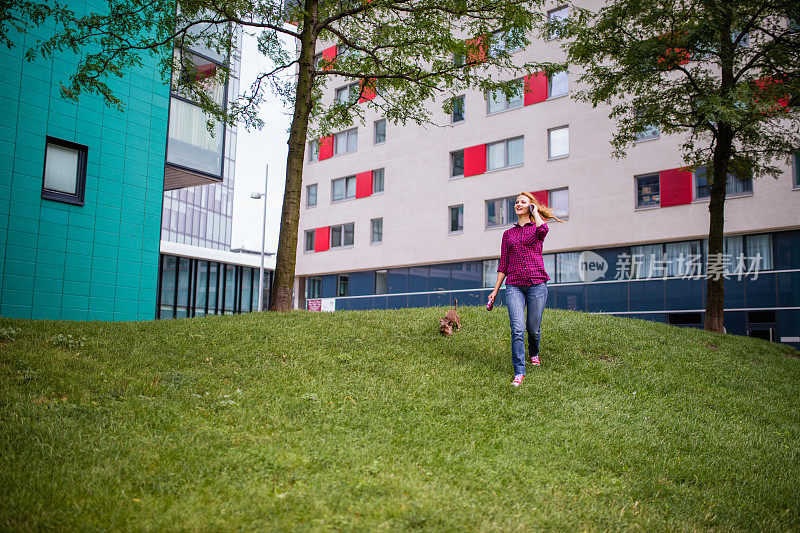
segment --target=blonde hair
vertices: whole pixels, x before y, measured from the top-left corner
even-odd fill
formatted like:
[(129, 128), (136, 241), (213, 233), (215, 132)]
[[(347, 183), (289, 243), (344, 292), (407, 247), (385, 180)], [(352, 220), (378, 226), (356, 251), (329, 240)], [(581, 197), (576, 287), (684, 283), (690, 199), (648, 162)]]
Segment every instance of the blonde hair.
[(560, 220), (555, 214), (555, 210), (548, 206), (544, 206), (534, 197), (532, 193), (524, 191), (517, 196), (522, 195), (528, 198), (530, 202), (537, 206), (539, 212), (543, 219), (548, 220), (554, 220), (563, 223), (564, 221)]

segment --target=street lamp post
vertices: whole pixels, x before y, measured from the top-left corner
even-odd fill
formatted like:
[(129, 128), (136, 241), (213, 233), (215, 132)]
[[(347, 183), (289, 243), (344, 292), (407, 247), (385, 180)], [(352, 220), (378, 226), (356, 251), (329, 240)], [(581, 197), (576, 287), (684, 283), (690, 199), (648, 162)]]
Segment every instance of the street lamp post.
[(267, 163), (265, 173), (265, 186), (264, 193), (255, 192), (251, 193), (251, 198), (256, 199), (261, 199), (263, 195), (264, 202), (262, 222), (262, 236), (261, 259), (260, 266), (259, 287), (258, 310), (263, 312), (263, 299), (264, 277), (265, 238), (266, 230), (265, 223), (266, 225), (267, 199), (268, 169), (268, 165)]

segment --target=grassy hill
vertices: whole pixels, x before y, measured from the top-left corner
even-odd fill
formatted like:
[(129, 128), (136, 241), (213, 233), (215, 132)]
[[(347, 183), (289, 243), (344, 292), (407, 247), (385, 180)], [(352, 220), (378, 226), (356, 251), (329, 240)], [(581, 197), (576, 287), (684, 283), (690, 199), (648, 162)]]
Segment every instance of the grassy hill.
[(439, 309), (356, 312), (260, 314), (140, 323), (91, 323), (0, 320), (0, 529), (122, 530), (411, 530), (652, 529), (797, 530), (800, 525), (800, 359), (797, 351), (761, 340), (674, 328), (663, 324), (547, 309), (543, 320), (542, 368), (528, 368), (528, 378), (519, 389), (512, 388), (508, 320), (505, 309), (461, 308), (463, 330), (446, 339), (437, 334)]

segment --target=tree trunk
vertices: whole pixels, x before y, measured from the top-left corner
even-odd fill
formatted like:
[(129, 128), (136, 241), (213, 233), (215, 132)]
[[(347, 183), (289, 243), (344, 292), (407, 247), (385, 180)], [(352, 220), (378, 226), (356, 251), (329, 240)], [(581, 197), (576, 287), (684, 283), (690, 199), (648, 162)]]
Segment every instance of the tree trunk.
[(723, 259), (724, 207), (726, 196), (726, 188), (728, 168), (732, 146), (732, 133), (730, 125), (720, 123), (718, 136), (713, 155), (712, 176), (709, 207), (710, 221), (708, 243), (708, 255), (706, 279), (706, 309), (704, 329), (722, 333), (724, 324), (723, 316), (724, 302), (724, 276), (726, 263)]
[(309, 119), (312, 103), (312, 72), (316, 41), (316, 24), (318, 0), (306, 0), (303, 28), (301, 35), (298, 74), (293, 117), (289, 135), (285, 186), (275, 272), (270, 307), (270, 311), (287, 311), (292, 309), (293, 290), (295, 274), (303, 166)]

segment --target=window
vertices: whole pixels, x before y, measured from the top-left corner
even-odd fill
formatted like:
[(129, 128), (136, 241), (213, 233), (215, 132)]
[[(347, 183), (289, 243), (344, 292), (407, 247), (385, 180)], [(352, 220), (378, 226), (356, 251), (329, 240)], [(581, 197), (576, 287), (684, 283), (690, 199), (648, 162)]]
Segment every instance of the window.
[(357, 151), (357, 144), (358, 132), (357, 127), (349, 130), (335, 134), (334, 139), (334, 152), (336, 155)]
[(379, 244), (382, 242), (383, 222), (383, 218), (371, 219), (371, 244)]
[(523, 80), (519, 79), (511, 82), (510, 94), (506, 95), (504, 91), (500, 90), (488, 91), (486, 96), (487, 100), (487, 110), (488, 114), (492, 114), (514, 108), (522, 106), (523, 102)]
[(375, 287), (374, 294), (387, 294), (388, 290), (388, 285), (387, 280), (388, 270), (377, 270), (375, 278)]
[(568, 283), (581, 281), (580, 274), (580, 252), (556, 253), (556, 283)]
[(336, 55), (337, 57), (349, 55), (353, 53), (353, 50), (347, 47), (347, 45), (343, 44), (338, 44), (336, 47)]
[(759, 271), (771, 270), (773, 268), (772, 253), (772, 234), (761, 234), (759, 235), (748, 235), (745, 237), (746, 257), (750, 259), (744, 267), (747, 270), (750, 266), (750, 261), (755, 262), (757, 257), (760, 257), (760, 261), (753, 266), (757, 266)]
[(374, 144), (383, 144), (386, 140), (386, 120), (382, 119), (374, 122)]
[(800, 152), (793, 154), (793, 184), (794, 188), (800, 188)]
[(354, 242), (354, 224), (352, 223), (330, 227), (330, 247), (332, 248), (352, 246)]
[(451, 177), (464, 177), (464, 150), (460, 150), (451, 153)]
[(87, 163), (88, 147), (47, 136), (46, 142), (44, 169), (41, 197), (45, 199), (59, 201), (76, 205), (84, 205), (84, 197)]
[(569, 193), (568, 188), (561, 188), (561, 189), (548, 190), (548, 205), (553, 208), (557, 217), (562, 220), (567, 220), (569, 216)]
[(522, 49), (523, 43), (522, 34), (515, 30), (505, 31), (501, 30), (493, 33), (490, 39), (489, 48), (489, 55), (492, 57), (498, 57), (500, 53), (504, 51), (509, 54)]
[(665, 252), (664, 259), (666, 263), (666, 276), (671, 277), (682, 277), (698, 275), (702, 274), (701, 245), (701, 241), (696, 240), (665, 244)]
[(545, 270), (551, 280), (555, 280), (556, 276), (555, 266), (556, 264), (556, 254), (543, 254), (543, 262)]
[(313, 184), (308, 186), (307, 187), (307, 196), (306, 194), (307, 202), (307, 207), (312, 207), (317, 205), (317, 184)]
[(658, 244), (654, 245), (636, 246), (631, 246), (631, 275), (632, 279), (660, 278), (664, 276), (665, 272), (665, 259), (663, 245)]
[(455, 68), (462, 67), (465, 63), (465, 56), (462, 54), (458, 53), (454, 53), (453, 56), (453, 64)]
[(319, 140), (314, 140), (309, 142), (309, 162), (314, 162), (319, 160)]
[(349, 296), (349, 274), (338, 274), (337, 277), (337, 290), (336, 297), (344, 297)]
[(739, 31), (734, 31), (732, 35), (732, 39), (734, 43), (741, 35), (741, 39), (738, 44), (739, 47), (749, 47), (749, 33), (743, 33)]
[[(482, 287), (487, 288), (493, 288), (497, 279), (497, 270), (499, 263), (499, 259), (490, 259), (486, 260), (483, 260), (482, 269)], [(505, 280), (501, 286), (501, 287), (505, 287)]]
[(323, 53), (319, 53), (314, 55), (313, 60), (313, 67), (316, 71), (317, 70), (319, 69), (323, 58)]
[(305, 245), (304, 250), (307, 252), (313, 252), (315, 249), (315, 230), (311, 229), (304, 232), (305, 236)]
[[(658, 125), (648, 125), (641, 131), (635, 133), (635, 140), (638, 142), (647, 140), (656, 139), (660, 137), (660, 131)], [(637, 109), (634, 113), (635, 119), (641, 116), (642, 113), (643, 112)]]
[(452, 206), (449, 207), (449, 233), (459, 233), (463, 232), (463, 203), (462, 205)]
[(660, 185), (659, 174), (655, 173), (636, 177), (637, 201), (636, 207), (639, 208), (645, 207), (660, 206)]
[(568, 18), (569, 11), (567, 6), (562, 6), (549, 11), (547, 14), (547, 22), (551, 27), (548, 33), (548, 38), (553, 39), (558, 37), (559, 28), (562, 22)]
[(337, 102), (344, 104), (356, 102), (360, 95), (360, 90), (359, 83), (355, 82), (336, 89), (336, 98)]
[(317, 298), (321, 297), (322, 276), (315, 276), (306, 278), (306, 299)]
[(489, 144), (487, 146), (487, 170), (494, 170), (514, 166), (522, 165), (524, 161), (524, 140), (522, 136), (516, 138)]
[(510, 224), (516, 221), (516, 215), (514, 207), (517, 196), (510, 196), (510, 197), (488, 200), (486, 202), (486, 228), (505, 226)]
[(356, 194), (356, 182), (357, 184), (356, 176), (350, 176), (333, 180), (332, 181), (332, 201), (336, 202), (341, 200), (355, 198)]
[(452, 103), (451, 122), (452, 124), (463, 122), (465, 118), (464, 96), (462, 95), (453, 98)]
[(548, 78), (548, 99), (556, 98), (567, 95), (569, 91), (568, 80), (568, 71), (561, 71), (555, 73)]
[(378, 169), (373, 171), (373, 186), (372, 193), (375, 194), (384, 193), (384, 169)]
[[(752, 178), (740, 178), (734, 173), (728, 173), (726, 184), (726, 196), (748, 194), (752, 194)], [(707, 168), (703, 166), (694, 171), (695, 183), (695, 199), (710, 198), (710, 185), (707, 178)]]
[(548, 130), (548, 158), (551, 159), (563, 158), (569, 156), (569, 130), (568, 126), (561, 126), (563, 127), (553, 128)]

